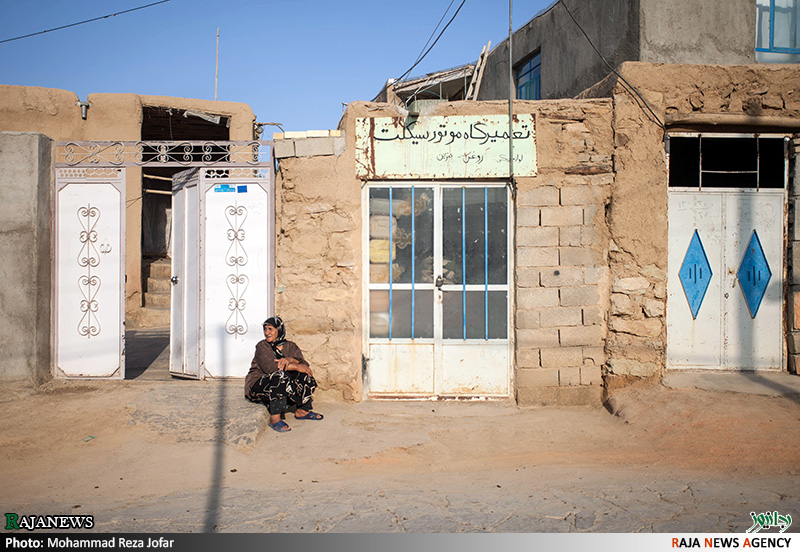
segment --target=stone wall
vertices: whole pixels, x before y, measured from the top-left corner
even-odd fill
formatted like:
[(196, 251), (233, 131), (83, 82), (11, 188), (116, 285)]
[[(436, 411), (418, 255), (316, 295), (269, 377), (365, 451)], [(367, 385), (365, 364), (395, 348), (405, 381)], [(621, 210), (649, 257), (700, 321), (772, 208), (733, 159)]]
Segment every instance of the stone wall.
[(275, 134), (275, 153), (279, 163), (276, 181), (276, 311), (285, 321), (289, 338), (297, 342), (310, 364), (323, 395), (327, 392), (341, 398), (358, 401), (361, 397), (362, 290), (361, 285), (361, 182), (355, 176), (354, 143), (351, 108), (341, 123), (348, 130)]
[(611, 297), (608, 342), (608, 374), (622, 378), (658, 376), (665, 366), (666, 334), (665, 318), (668, 234), (667, 221), (667, 167), (663, 123), (670, 130), (685, 130), (723, 132), (798, 132), (800, 113), (800, 68), (789, 66), (724, 66), (643, 64), (630, 62), (621, 65), (617, 71), (641, 94), (652, 110), (651, 114), (615, 75), (583, 93), (584, 97), (614, 97), (614, 179), (608, 220), (611, 237), (610, 247)]

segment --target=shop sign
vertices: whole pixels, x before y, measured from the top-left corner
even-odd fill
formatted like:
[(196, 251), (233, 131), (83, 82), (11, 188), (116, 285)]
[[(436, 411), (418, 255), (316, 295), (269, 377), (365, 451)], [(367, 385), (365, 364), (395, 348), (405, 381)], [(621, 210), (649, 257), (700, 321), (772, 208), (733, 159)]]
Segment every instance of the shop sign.
[[(442, 116), (410, 118), (397, 117), (361, 118), (356, 120), (356, 169), (358, 178), (366, 179), (483, 178), (508, 178), (510, 169), (509, 156), (509, 134), (508, 115), (482, 115), (478, 116)], [(533, 114), (521, 114), (513, 116), (513, 168), (515, 177), (534, 176), (536, 172), (536, 157), (534, 119)]]

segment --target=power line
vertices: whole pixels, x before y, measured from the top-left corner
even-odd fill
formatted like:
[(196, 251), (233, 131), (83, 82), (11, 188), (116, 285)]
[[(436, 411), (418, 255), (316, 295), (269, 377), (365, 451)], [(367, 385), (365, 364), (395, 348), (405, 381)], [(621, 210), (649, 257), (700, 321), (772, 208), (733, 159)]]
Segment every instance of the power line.
[[(412, 66), (396, 79), (388, 81), (377, 94), (376, 98), (382, 94), (391, 84), (400, 81), (410, 73), (427, 55), (433, 48), (439, 40), (445, 31), (453, 21), (467, 0), (463, 0), (448, 22), (442, 29), (437, 37), (426, 51), (425, 48), (430, 42), (430, 37), (423, 48), (424, 52), (420, 54)], [(454, 1), (453, 0), (448, 7), (433, 32), (431, 36), (435, 33), (441, 22), (449, 11)]]
[(605, 64), (626, 86), (628, 90), (638, 98), (637, 103), (642, 110), (649, 113), (648, 118), (651, 115), (662, 130), (666, 130), (664, 124), (634, 86), (632, 85), (623, 77), (610, 64), (598, 49), (585, 31), (572, 14), (563, 0), (557, 0), (564, 8), (569, 16), (587, 40), (591, 46)]
[(463, 0), (453, 15), (448, 22), (442, 29), (438, 36), (430, 46), (405, 73), (402, 74), (397, 80), (401, 80), (411, 72), (427, 55), (433, 48), (439, 40), (443, 34), (456, 17), (463, 6), (467, 0)]
[(425, 50), (444, 19), (452, 6), (455, 0), (451, 0), (450, 4), (448, 6), (425, 44), (422, 48), (415, 62), (419, 60)]
[(50, 32), (64, 29), (107, 18), (143, 9), (168, 2), (172, 0), (160, 0), (160, 1), (130, 9), (102, 16), (62, 26), (12, 38), (0, 40), (0, 44), (18, 40), (35, 36)]

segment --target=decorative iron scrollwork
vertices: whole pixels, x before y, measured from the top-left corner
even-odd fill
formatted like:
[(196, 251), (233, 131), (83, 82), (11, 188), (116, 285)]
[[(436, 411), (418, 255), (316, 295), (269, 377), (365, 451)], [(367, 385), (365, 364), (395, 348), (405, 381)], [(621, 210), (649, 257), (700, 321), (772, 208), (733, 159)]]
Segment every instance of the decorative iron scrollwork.
[(73, 142), (57, 143), (57, 165), (69, 167), (82, 166), (130, 166), (199, 167), (219, 166), (230, 167), (271, 167), (271, 142), (261, 141), (149, 141)]
[(96, 298), (102, 282), (97, 275), (92, 273), (92, 269), (98, 266), (101, 258), (96, 245), (98, 237), (96, 227), (100, 217), (99, 209), (88, 204), (79, 208), (77, 212), (78, 218), (82, 228), (79, 235), (79, 239), (82, 245), (77, 258), (78, 265), (86, 269), (86, 273), (81, 275), (78, 279), (78, 283), (82, 296), (79, 307), (83, 314), (78, 324), (78, 331), (79, 335), (90, 338), (99, 334), (101, 330), (98, 315), (99, 305)]
[(249, 284), (249, 279), (247, 275), (241, 273), (240, 269), (248, 263), (248, 256), (243, 243), (246, 236), (243, 225), (247, 218), (247, 208), (235, 204), (225, 207), (225, 216), (229, 226), (227, 230), (227, 239), (231, 242), (226, 254), (226, 264), (234, 268), (235, 272), (228, 275), (225, 280), (231, 296), (229, 300), (229, 309), (231, 313), (226, 323), (226, 332), (236, 337), (247, 334), (248, 327), (244, 313), (246, 302), (244, 295)]

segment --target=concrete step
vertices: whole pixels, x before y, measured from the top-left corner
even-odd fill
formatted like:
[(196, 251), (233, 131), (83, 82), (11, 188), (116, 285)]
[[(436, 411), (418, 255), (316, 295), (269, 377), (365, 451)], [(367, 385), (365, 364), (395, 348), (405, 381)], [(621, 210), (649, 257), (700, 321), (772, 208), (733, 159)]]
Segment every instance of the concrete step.
[(160, 328), (169, 327), (170, 321), (170, 308), (165, 308), (144, 307), (137, 310), (134, 316), (130, 316), (126, 318), (126, 329)]
[(146, 291), (154, 293), (171, 293), (171, 282), (169, 279), (149, 277), (147, 278)]
[(170, 300), (171, 296), (170, 293), (152, 292), (149, 291), (144, 294), (144, 302), (146, 307), (163, 308), (169, 310), (170, 306)]
[(160, 259), (144, 266), (145, 277), (160, 278), (169, 280), (171, 276), (171, 261), (168, 259)]

